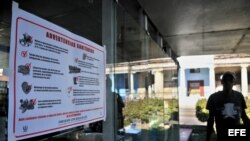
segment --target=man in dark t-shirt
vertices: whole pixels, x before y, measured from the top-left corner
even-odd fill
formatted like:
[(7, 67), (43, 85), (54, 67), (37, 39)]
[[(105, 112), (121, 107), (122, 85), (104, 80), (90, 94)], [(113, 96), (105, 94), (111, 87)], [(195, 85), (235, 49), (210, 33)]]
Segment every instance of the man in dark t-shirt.
[(241, 118), (245, 125), (249, 125), (250, 123), (249, 119), (246, 114), (245, 110), (247, 107), (243, 96), (242, 93), (232, 90), (232, 88), (235, 82), (235, 78), (234, 74), (230, 72), (227, 72), (223, 74), (223, 76), (221, 82), (223, 86), (223, 90), (221, 91), (216, 92), (209, 97), (206, 108), (209, 110), (209, 117), (207, 123), (207, 136), (206, 141), (210, 141), (210, 137), (213, 131), (213, 127), (214, 121), (215, 120), (217, 136), (217, 141), (224, 141), (227, 136), (227, 129), (231, 128), (235, 128), (239, 127), (241, 123), (240, 120)]

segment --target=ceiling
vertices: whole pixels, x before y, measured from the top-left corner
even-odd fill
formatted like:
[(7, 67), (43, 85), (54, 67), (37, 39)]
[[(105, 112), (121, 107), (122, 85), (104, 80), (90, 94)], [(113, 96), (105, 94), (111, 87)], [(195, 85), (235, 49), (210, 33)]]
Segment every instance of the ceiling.
[(250, 0), (138, 0), (141, 5), (153, 23), (173, 50), (178, 56), (195, 55), (216, 54), (233, 53), (250, 53)]
[[(229, 54), (242, 53), (250, 53), (250, 0), (138, 0), (138, 2), (158, 31), (169, 45), (177, 56), (198, 55), (220, 54), (231, 53)], [(20, 7), (43, 18), (61, 26), (76, 34), (90, 39), (95, 42), (101, 44), (102, 36), (101, 32), (102, 30), (102, 1), (100, 0), (15, 0), (20, 3)], [(0, 28), (1, 46), (9, 46), (10, 30), (11, 0), (4, 0), (8, 3), (0, 2)], [(130, 50), (135, 49), (132, 43), (130, 44)], [(124, 2), (135, 1), (133, 0), (124, 0)], [(138, 52), (134, 50), (132, 52)], [(142, 51), (141, 49), (137, 51)]]
[[(15, 0), (19, 5), (20, 8), (58, 25), (76, 34), (90, 39), (98, 43), (101, 43), (101, 35), (100, 31), (102, 31), (102, 20), (101, 15), (102, 17), (101, 10), (102, 2), (99, 0)], [(11, 17), (11, 10), (12, 0), (4, 0), (0, 2), (0, 36), (4, 34), (5, 43), (2, 42), (0, 43), (9, 46), (10, 33)], [(85, 21), (88, 20), (88, 22)]]

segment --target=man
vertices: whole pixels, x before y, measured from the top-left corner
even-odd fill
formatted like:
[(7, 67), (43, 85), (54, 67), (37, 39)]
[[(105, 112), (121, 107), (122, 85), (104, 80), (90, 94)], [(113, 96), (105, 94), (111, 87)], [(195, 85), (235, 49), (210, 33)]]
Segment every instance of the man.
[(241, 125), (240, 121), (241, 118), (244, 124), (245, 125), (249, 125), (250, 123), (249, 119), (246, 114), (245, 109), (247, 108), (246, 105), (245, 100), (242, 94), (242, 93), (239, 92), (232, 89), (235, 82), (236, 78), (234, 74), (230, 72), (225, 72), (222, 77), (221, 82), (223, 86), (223, 90), (221, 91), (216, 92), (209, 97), (206, 108), (209, 110), (209, 117), (207, 123), (207, 136), (206, 141), (210, 141), (211, 134), (213, 133), (213, 129), (214, 121), (215, 119), (217, 137), (217, 141), (224, 141), (227, 136), (228, 136), (227, 129), (230, 128), (234, 128), (238, 127)]

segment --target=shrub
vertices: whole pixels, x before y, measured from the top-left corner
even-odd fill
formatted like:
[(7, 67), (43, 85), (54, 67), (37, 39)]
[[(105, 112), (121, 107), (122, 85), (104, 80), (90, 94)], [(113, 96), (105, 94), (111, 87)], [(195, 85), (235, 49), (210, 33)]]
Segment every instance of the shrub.
[(168, 121), (171, 120), (176, 120), (178, 117), (178, 100), (176, 99), (172, 99), (166, 100), (168, 106), (164, 111), (164, 100), (162, 99), (156, 99), (151, 98), (147, 99), (141, 99), (134, 101), (130, 101), (126, 103), (123, 111), (125, 118), (125, 125), (126, 125), (130, 124), (133, 120), (134, 119), (142, 119), (140, 120), (144, 123), (148, 123), (151, 119), (160, 121), (158, 122), (163, 122), (164, 119)]
[(209, 114), (209, 111), (206, 109), (207, 99), (203, 98), (204, 99), (199, 99), (196, 104), (196, 117), (197, 117), (199, 121), (204, 122), (206, 122), (208, 118)]
[(176, 99), (170, 99), (166, 101), (168, 106), (167, 109), (165, 109), (164, 119), (167, 121), (172, 120), (178, 120), (179, 116), (178, 100)]
[(246, 113), (250, 119), (250, 99), (248, 98), (244, 99), (246, 100), (247, 110), (246, 108)]

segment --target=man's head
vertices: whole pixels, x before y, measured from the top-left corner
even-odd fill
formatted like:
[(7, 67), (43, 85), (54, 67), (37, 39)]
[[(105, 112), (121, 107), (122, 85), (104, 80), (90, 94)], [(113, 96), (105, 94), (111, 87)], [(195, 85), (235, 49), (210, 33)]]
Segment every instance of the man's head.
[(234, 73), (227, 71), (229, 72), (225, 72), (222, 76), (221, 82), (222, 80), (222, 82), (225, 81), (230, 81), (235, 82), (236, 78)]
[(234, 73), (230, 72), (225, 72), (222, 77), (221, 82), (223, 86), (223, 90), (229, 91), (232, 90), (233, 85), (235, 84), (236, 78)]

